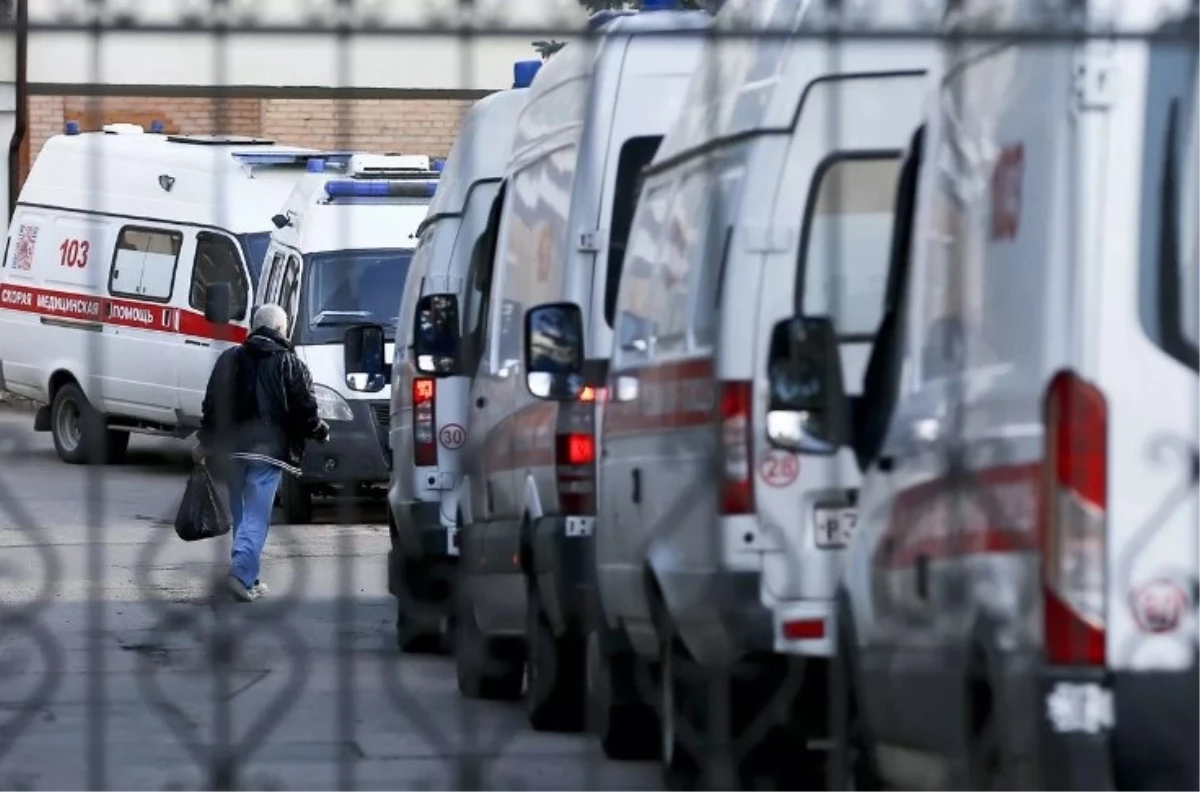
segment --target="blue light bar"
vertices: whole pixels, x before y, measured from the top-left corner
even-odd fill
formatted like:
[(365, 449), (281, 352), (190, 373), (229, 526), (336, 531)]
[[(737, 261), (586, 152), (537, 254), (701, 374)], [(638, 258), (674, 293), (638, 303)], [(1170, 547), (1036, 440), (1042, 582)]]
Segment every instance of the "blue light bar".
[(513, 69), (514, 77), (513, 88), (527, 88), (531, 85), (543, 62), (540, 60), (526, 60), (515, 62)]
[(72, 120), (70, 121), (66, 121), (64, 127), (64, 133), (67, 135), (72, 136), (80, 134), (80, 126), (78, 122)]
[(318, 158), (313, 158), (308, 161), (306, 169), (308, 173), (323, 173), (325, 170), (325, 160)]
[(674, 10), (678, 9), (678, 4), (677, 0), (642, 0), (641, 11), (653, 11)]
[(431, 169), (435, 172), (440, 173), (444, 172), (444, 169), (446, 165), (446, 160), (443, 158), (432, 159)]
[(165, 125), (163, 121), (159, 120), (155, 120), (151, 122), (149, 132), (153, 134), (161, 134), (165, 132)]
[(325, 183), (325, 192), (330, 199), (345, 198), (372, 198), (395, 197), (421, 198), (434, 196), (438, 184), (437, 180), (407, 180), (403, 181), (381, 180), (332, 180)]

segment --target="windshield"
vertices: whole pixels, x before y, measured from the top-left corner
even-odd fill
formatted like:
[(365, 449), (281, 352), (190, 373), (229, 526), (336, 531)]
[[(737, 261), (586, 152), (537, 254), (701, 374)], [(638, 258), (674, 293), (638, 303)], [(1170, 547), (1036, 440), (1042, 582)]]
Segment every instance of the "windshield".
[(270, 234), (266, 232), (241, 234), (239, 237), (248, 266), (253, 287), (257, 288), (259, 278), (270, 241)]
[(347, 327), (366, 323), (383, 325), (387, 340), (394, 340), (396, 322), (409, 266), (413, 253), (411, 249), (340, 251), (306, 255), (301, 317), (298, 326), (301, 344), (341, 343)]

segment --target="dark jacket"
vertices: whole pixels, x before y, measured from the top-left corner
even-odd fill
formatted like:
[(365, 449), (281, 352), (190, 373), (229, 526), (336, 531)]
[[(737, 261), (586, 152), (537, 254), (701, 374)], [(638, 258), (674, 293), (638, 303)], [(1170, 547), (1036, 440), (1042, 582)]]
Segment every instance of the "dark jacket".
[(307, 438), (323, 439), (329, 428), (319, 417), (310, 373), (289, 342), (272, 329), (260, 328), (252, 333), (241, 345), (225, 351), (219, 357), (209, 380), (204, 400), (201, 426), (198, 436), (201, 446), (215, 454), (245, 453), (263, 455), (296, 466), (300, 465)]

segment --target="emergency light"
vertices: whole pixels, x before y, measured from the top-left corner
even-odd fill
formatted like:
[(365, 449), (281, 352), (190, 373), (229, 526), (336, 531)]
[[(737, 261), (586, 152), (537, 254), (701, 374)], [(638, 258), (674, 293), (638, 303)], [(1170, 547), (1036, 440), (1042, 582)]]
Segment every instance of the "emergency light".
[(72, 120), (70, 121), (66, 121), (64, 127), (64, 133), (69, 136), (80, 135), (80, 126), (78, 122)]
[(325, 185), (325, 192), (330, 199), (345, 198), (395, 197), (420, 198), (434, 197), (439, 182), (434, 179), (407, 180), (330, 180)]
[(443, 158), (433, 159), (432, 162), (431, 167), (434, 172), (441, 173), (443, 172), (446, 164), (446, 159)]
[(679, 9), (677, 0), (643, 0), (641, 7), (641, 11), (652, 11), (675, 10)]
[(523, 60), (514, 63), (513, 71), (514, 75), (513, 88), (529, 88), (543, 63), (541, 60)]
[(323, 159), (315, 158), (308, 161), (306, 169), (308, 173), (323, 173), (325, 170), (325, 162)]

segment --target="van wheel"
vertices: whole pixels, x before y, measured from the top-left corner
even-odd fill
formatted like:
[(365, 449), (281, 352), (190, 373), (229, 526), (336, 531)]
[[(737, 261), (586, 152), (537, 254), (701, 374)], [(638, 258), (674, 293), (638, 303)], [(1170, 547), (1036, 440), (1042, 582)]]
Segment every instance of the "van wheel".
[(92, 406), (79, 386), (72, 382), (64, 385), (55, 393), (51, 409), (51, 433), (57, 454), (65, 463), (99, 465), (122, 458), (128, 446), (129, 436), (127, 432), (106, 430), (104, 416)]
[(584, 728), (585, 712), (584, 656), (582, 642), (570, 636), (557, 639), (541, 605), (536, 586), (530, 585), (527, 592), (527, 623), (528, 659), (526, 664), (527, 678), (527, 710), (530, 724), (536, 731), (580, 731)]
[(688, 720), (688, 710), (704, 709), (707, 705), (702, 699), (703, 690), (698, 690), (693, 677), (696, 669), (690, 665), (685, 651), (673, 635), (663, 637), (661, 646), (660, 719), (660, 742), (663, 788), (669, 790), (686, 790), (697, 789), (703, 779), (703, 769), (695, 746), (680, 732), (680, 728), (695, 730), (695, 724)]
[(294, 525), (311, 524), (313, 517), (312, 492), (296, 477), (285, 473), (279, 489), (279, 499), (283, 512), (285, 523)]
[(586, 648), (587, 701), (590, 729), (598, 737), (607, 758), (617, 760), (652, 760), (660, 757), (659, 718), (653, 706), (644, 703), (637, 680), (638, 658), (631, 653), (608, 654), (601, 646), (600, 634), (596, 628), (588, 633)]
[(832, 729), (832, 750), (828, 765), (830, 778), (828, 788), (834, 790), (881, 790), (882, 785), (875, 768), (869, 740), (854, 683), (854, 669), (849, 640), (839, 637), (836, 655), (831, 661), (830, 698)]
[(398, 607), (396, 622), (398, 648), (405, 653), (437, 654), (448, 650), (450, 641), (444, 628), (447, 619), (447, 603), (452, 600), (454, 566), (443, 561), (420, 561), (403, 557), (398, 583), (402, 590), (396, 597)]
[(457, 683), (461, 695), (470, 699), (516, 700), (521, 695), (524, 679), (524, 659), (516, 649), (515, 644), (498, 641), (489, 641), (480, 629), (468, 600), (461, 601), (455, 621), (455, 650)]

